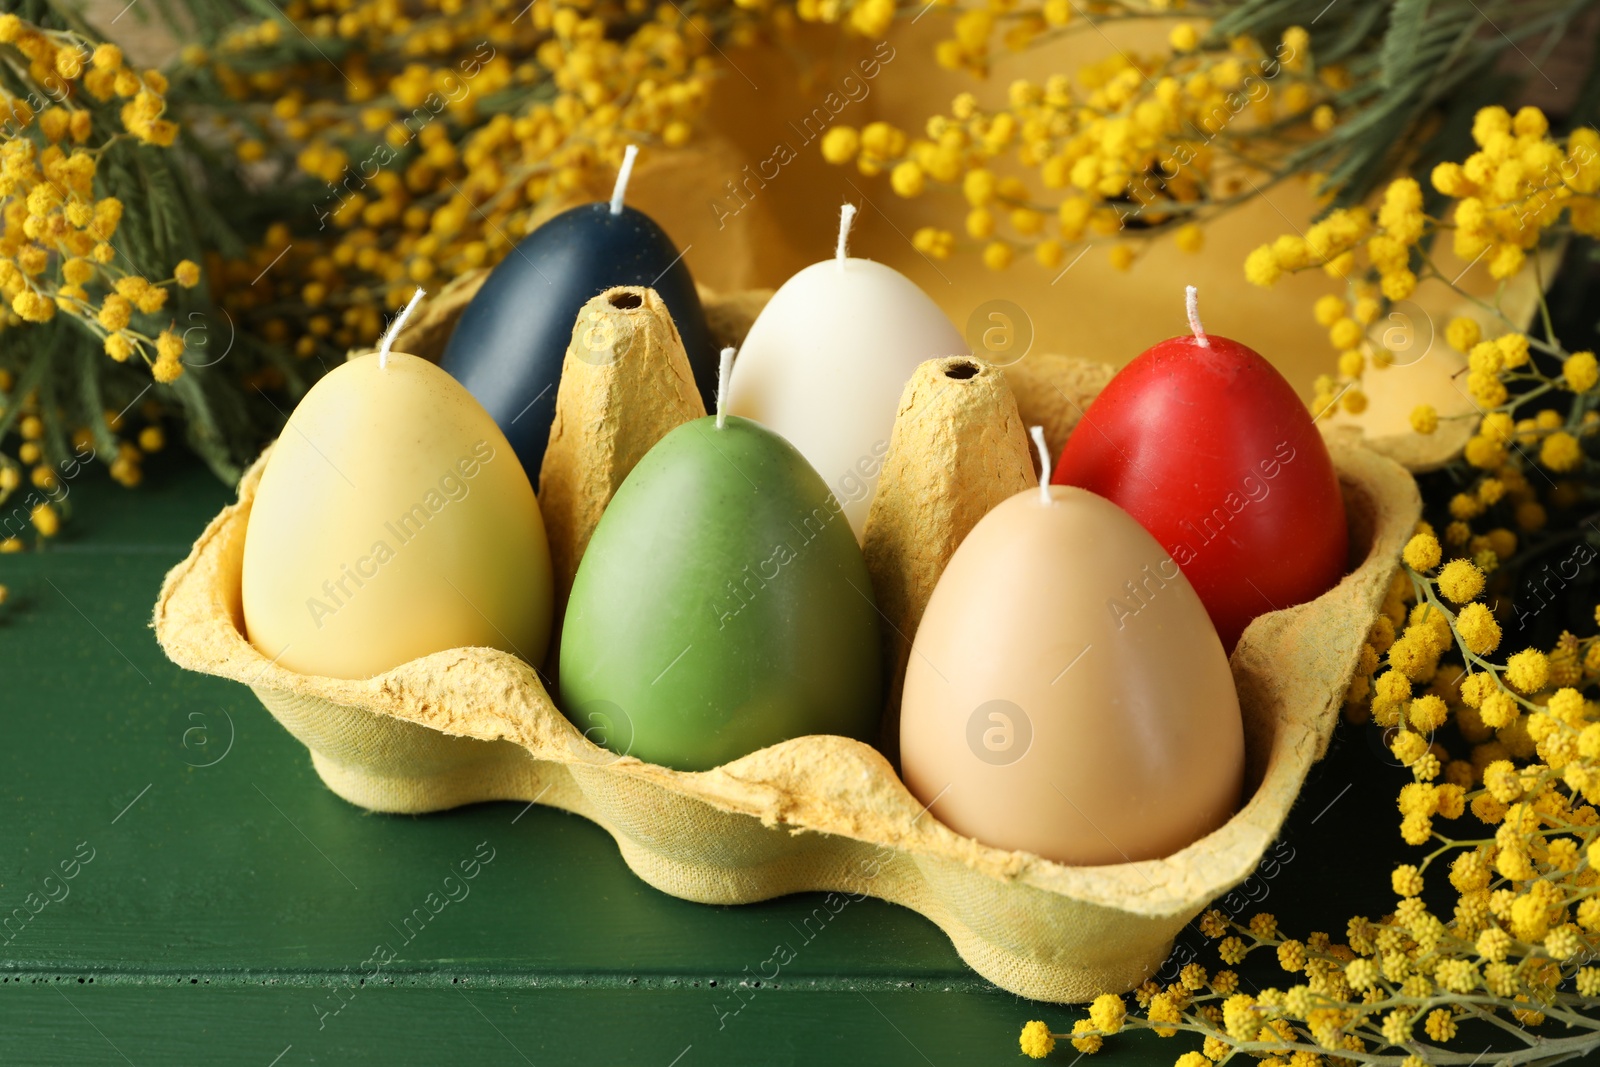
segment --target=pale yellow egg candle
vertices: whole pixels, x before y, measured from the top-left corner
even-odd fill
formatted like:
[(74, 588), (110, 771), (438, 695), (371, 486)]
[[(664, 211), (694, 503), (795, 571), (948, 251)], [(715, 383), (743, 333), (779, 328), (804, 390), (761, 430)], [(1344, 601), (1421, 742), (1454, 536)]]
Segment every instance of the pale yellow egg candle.
[(505, 437), (479, 403), (447, 373), (421, 358), (388, 351), (405, 313), (401, 313), (379, 352), (354, 358), (320, 380), (297, 405), (265, 465), (248, 522), (243, 563), (243, 608), (247, 637), (262, 654), (299, 673), (342, 678), (367, 678), (433, 652), (464, 646), (493, 646), (538, 665), (544, 657), (551, 624), (551, 570), (547, 539), (533, 488)]

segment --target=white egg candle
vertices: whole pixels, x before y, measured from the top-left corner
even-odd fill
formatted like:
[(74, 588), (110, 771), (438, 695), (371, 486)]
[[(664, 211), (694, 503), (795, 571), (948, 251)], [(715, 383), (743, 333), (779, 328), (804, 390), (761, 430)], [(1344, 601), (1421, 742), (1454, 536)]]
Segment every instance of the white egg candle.
[(843, 206), (836, 256), (801, 270), (780, 287), (752, 325), (732, 370), (728, 413), (756, 420), (789, 440), (820, 473), (841, 504), (859, 541), (906, 383), (925, 359), (970, 354), (957, 328), (915, 283), (887, 265), (848, 256), (846, 243), (854, 206)]
[(482, 406), (448, 374), (423, 358), (388, 351), (402, 314), (377, 352), (352, 359), (323, 377), (297, 405), (263, 469), (247, 525), (242, 568), (242, 603), (246, 636), (257, 649), (291, 671), (338, 678), (364, 679), (430, 653), (466, 646), (498, 647), (536, 665), (544, 659), (551, 623), (551, 566), (545, 531), (532, 486), (506, 439)]

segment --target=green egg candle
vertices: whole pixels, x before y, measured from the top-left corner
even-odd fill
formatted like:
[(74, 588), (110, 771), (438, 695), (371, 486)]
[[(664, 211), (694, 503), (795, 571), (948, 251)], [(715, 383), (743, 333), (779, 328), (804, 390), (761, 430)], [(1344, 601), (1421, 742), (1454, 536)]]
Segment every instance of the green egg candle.
[[(795, 736), (827, 733), (867, 740), (877, 732), (882, 684), (878, 616), (864, 559), (840, 506), (820, 476), (791, 444), (753, 421), (723, 415), (720, 399), (718, 415), (687, 422), (661, 438), (624, 480), (599, 522), (577, 571), (565, 617), (559, 661), (562, 711), (593, 740), (621, 753), (682, 770), (707, 770)], [(733, 353), (730, 348), (723, 353), (723, 382)]]

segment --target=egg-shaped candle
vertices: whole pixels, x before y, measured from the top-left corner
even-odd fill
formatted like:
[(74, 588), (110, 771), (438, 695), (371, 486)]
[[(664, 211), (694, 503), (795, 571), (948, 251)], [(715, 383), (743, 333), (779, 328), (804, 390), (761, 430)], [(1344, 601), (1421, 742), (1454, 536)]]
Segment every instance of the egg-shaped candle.
[[(1314, 599), (1340, 581), (1348, 565), (1347, 520), (1338, 478), (1327, 448), (1307, 409), (1281, 374), (1264, 357), (1237, 341), (1206, 332), (1199, 320), (1195, 287), (1187, 288), (1190, 333), (1158, 343), (1120, 370), (1091, 404), (1065, 444), (1054, 477), (1057, 483), (1082, 487), (1109, 499), (1127, 511), (1167, 549), (1198, 593), (1230, 654), (1250, 621), (1258, 615)], [(1127, 609), (1143, 610), (1137, 600)]]
[[(1244, 763), (1242, 719), (1227, 657), (1196, 592), (1157, 541), (1116, 505), (1083, 489), (1045, 485), (1013, 495), (978, 522), (953, 554), (926, 607), (906, 671), (900, 726), (902, 773), (907, 787), (947, 826), (993, 847), (1027, 851), (1067, 865), (1096, 865), (1151, 859), (1172, 854), (1224, 824), (1239, 804)], [(1136, 592), (1147, 604), (1135, 615), (1120, 609)]]
[(921, 363), (932, 358), (970, 354), (959, 332), (932, 300), (906, 276), (881, 263), (848, 256), (846, 243), (854, 206), (844, 205), (835, 257), (800, 270), (779, 288), (753, 323), (733, 368), (728, 413), (753, 419), (789, 440), (821, 475), (842, 504), (855, 536), (861, 538), (876, 484), (889, 444), (902, 391)]
[(328, 677), (363, 679), (434, 652), (465, 646), (497, 647), (538, 665), (544, 656), (551, 623), (551, 566), (544, 528), (531, 484), (503, 434), (478, 402), (443, 370), (420, 358), (388, 350), (402, 315), (377, 353), (356, 357), (323, 377), (295, 407), (261, 474), (247, 524), (242, 566), (242, 604), (246, 636), (258, 650), (289, 670)]
[(474, 395), (504, 432), (531, 479), (538, 478), (553, 419), (563, 361), (575, 320), (586, 301), (616, 286), (643, 286), (657, 291), (683, 341), (706, 411), (712, 406), (718, 355), (683, 254), (654, 220), (623, 202), (635, 149), (630, 145), (611, 200), (578, 206), (553, 217), (530, 233), (495, 267), (463, 311), (442, 355), (440, 364)]
[(828, 732), (870, 741), (878, 728), (881, 694), (879, 623), (863, 555), (822, 479), (790, 444), (758, 423), (720, 413), (670, 430), (632, 469), (603, 514), (579, 565), (564, 619), (559, 655), (560, 703), (565, 714), (594, 739), (622, 753), (682, 770), (705, 770), (793, 737)]

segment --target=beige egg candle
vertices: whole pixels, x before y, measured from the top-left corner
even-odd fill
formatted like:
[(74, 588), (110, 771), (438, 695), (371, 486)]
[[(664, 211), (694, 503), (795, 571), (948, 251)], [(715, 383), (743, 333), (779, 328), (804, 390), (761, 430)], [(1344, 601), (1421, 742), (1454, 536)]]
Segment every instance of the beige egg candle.
[(1069, 865), (1098, 865), (1166, 857), (1223, 825), (1240, 804), (1244, 756), (1242, 719), (1227, 657), (1202, 603), (1167, 552), (1124, 511), (1088, 490), (1050, 485), (1041, 431), (1034, 428), (1045, 469), (1043, 486), (1013, 495), (979, 521), (952, 556), (926, 607), (906, 671), (899, 729), (903, 777), (909, 789), (947, 826), (991, 846), (1029, 852)]
[(908, 278), (884, 264), (848, 256), (847, 239), (855, 208), (847, 203), (842, 210), (835, 257), (800, 270), (778, 289), (752, 325), (733, 368), (728, 401), (728, 413), (757, 421), (789, 440), (822, 476), (841, 504), (858, 540), (862, 537), (874, 489), (889, 445), (901, 393), (921, 362), (932, 358), (968, 354), (968, 348), (957, 329), (931, 299)]
[(389, 350), (416, 297), (390, 328), (379, 351), (352, 359), (323, 377), (297, 405), (264, 467), (249, 518), (243, 555), (242, 596), (246, 636), (257, 649), (291, 671), (338, 678), (363, 679), (434, 652), (465, 646), (496, 647), (537, 665), (544, 657), (551, 623), (551, 564), (544, 528), (531, 484), (505, 438), (481, 405), (445, 371), (417, 357)]

